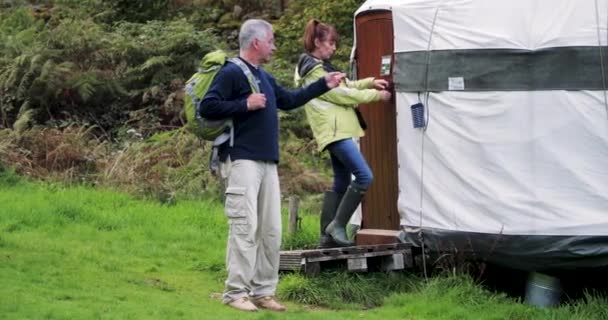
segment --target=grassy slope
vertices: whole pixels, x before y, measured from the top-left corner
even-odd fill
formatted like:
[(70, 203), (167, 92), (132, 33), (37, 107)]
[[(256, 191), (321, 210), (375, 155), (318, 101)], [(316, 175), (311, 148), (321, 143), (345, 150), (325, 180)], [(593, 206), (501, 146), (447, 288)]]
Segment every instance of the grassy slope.
[[(223, 285), (223, 265), (226, 230), (221, 204), (214, 202), (182, 202), (170, 207), (134, 200), (122, 194), (79, 187), (63, 188), (51, 185), (31, 184), (12, 179), (0, 179), (0, 319), (311, 319), (601, 319), (601, 301), (585, 306), (565, 307), (555, 310), (537, 310), (498, 296), (491, 296), (467, 280), (456, 277), (436, 279), (409, 292), (390, 296), (383, 307), (369, 310), (332, 311), (289, 303), (290, 311), (282, 315), (266, 312), (247, 314), (222, 306), (219, 300)], [(306, 218), (304, 227), (313, 230), (317, 221)]]

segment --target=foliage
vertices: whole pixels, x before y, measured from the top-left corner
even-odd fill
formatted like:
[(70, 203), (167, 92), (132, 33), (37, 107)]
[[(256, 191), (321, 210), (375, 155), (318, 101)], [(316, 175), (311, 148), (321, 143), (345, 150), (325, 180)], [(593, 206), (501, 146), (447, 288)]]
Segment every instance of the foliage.
[[(184, 130), (176, 130), (156, 135), (146, 139), (134, 129), (122, 130), (116, 135), (121, 143), (110, 144), (107, 140), (99, 137), (101, 130), (97, 127), (81, 127), (73, 126), (58, 129), (54, 128), (36, 127), (22, 132), (5, 129), (0, 131), (0, 166), (14, 169), (17, 173), (44, 180), (60, 181), (68, 184), (81, 183), (118, 188), (144, 198), (150, 198), (171, 203), (178, 199), (196, 199), (202, 197), (218, 198), (221, 193), (221, 183), (219, 178), (212, 176), (208, 168), (208, 154), (212, 145), (201, 141)], [(280, 177), (283, 182), (282, 191), (285, 196), (297, 194), (319, 193), (328, 187), (326, 177), (306, 165), (289, 152), (303, 153), (297, 149), (301, 142), (295, 139), (286, 142), (282, 154), (284, 161), (280, 163), (279, 171)], [(312, 156), (302, 155), (302, 160)]]
[(197, 30), (183, 18), (169, 22), (151, 21), (144, 23), (118, 22), (110, 26), (98, 23), (94, 19), (74, 19), (73, 10), (58, 8), (46, 23), (32, 15), (27, 8), (15, 8), (2, 15), (6, 17), (0, 25), (0, 39), (4, 45), (0, 49), (4, 53), (0, 61), (0, 91), (2, 95), (0, 102), (0, 125), (10, 127), (18, 123), (21, 130), (38, 123), (44, 123), (61, 126), (73, 123), (95, 124), (111, 133), (125, 123), (147, 123), (147, 127), (140, 130), (146, 135), (182, 125), (180, 118), (183, 80), (191, 75), (203, 54), (222, 44), (208, 32)]
[(94, 128), (71, 127), (60, 130), (49, 128), (40, 128), (19, 133), (15, 131), (5, 130), (0, 130), (0, 166), (10, 167), (18, 173), (39, 179), (57, 180), (69, 183), (74, 182), (90, 182), (97, 172), (97, 160), (103, 158), (107, 151), (107, 143), (103, 142), (93, 134)]
[(220, 188), (220, 179), (211, 175), (208, 166), (208, 159), (207, 155), (211, 146), (207, 144), (203, 144), (193, 136), (183, 131), (176, 131), (144, 141), (135, 141), (105, 157), (99, 180), (102, 184), (109, 186), (117, 186), (124, 190), (146, 197), (150, 197), (165, 203), (173, 203), (179, 198), (183, 199), (218, 198), (221, 193)]
[(283, 121), (284, 132), (280, 143), (282, 147), (280, 153), (281, 161), (279, 164), (279, 175), (282, 182), (281, 187), (286, 195), (302, 195), (311, 193), (321, 193), (330, 188), (328, 167), (324, 157), (328, 158), (327, 153), (318, 153), (315, 141), (310, 137), (298, 137)]
[(151, 20), (157, 20), (167, 14), (170, 2), (170, 0), (143, 0), (138, 1), (124, 0), (102, 0), (102, 2), (112, 10), (113, 10), (115, 15), (114, 20), (122, 20), (134, 22), (145, 22)]
[[(0, 84), (0, 126), (11, 128), (20, 117), (19, 127), (23, 129), (37, 123), (48, 123), (61, 126), (76, 122), (98, 125), (110, 132), (124, 122), (139, 119), (139, 123), (152, 123), (148, 129), (139, 131), (148, 134), (181, 124), (176, 114), (181, 97), (178, 90), (193, 70), (199, 57), (214, 47), (225, 46), (210, 33), (225, 34), (217, 30), (203, 31), (199, 28), (225, 25), (219, 22), (222, 10), (231, 11), (236, 4), (246, 9), (245, 17), (265, 7), (277, 7), (277, 1), (185, 1), (149, 0), (145, 1), (97, 0), (78, 1), (59, 0), (35, 6), (16, 5), (0, 13), (0, 54), (0, 75), (3, 80)], [(294, 1), (276, 25), (279, 48), (276, 61), (268, 67), (284, 85), (290, 85), (294, 62), (301, 50), (299, 39), (306, 22), (311, 16), (336, 25), (343, 38), (343, 44), (335, 60), (345, 67), (351, 42), (352, 15), (360, 1), (350, 0), (346, 3), (315, 1), (308, 3)], [(294, 113), (293, 127), (305, 127), (302, 114)], [(226, 24), (231, 29), (239, 25)], [(229, 31), (233, 40), (235, 31)], [(187, 19), (178, 18), (188, 14)]]
[(220, 192), (220, 180), (212, 176), (207, 168), (209, 145), (202, 144), (193, 136), (181, 131), (172, 132), (143, 141), (138, 133), (133, 130), (124, 133), (122, 147), (110, 145), (96, 136), (96, 127), (87, 128), (71, 126), (65, 129), (37, 128), (21, 132), (6, 130), (0, 131), (0, 166), (10, 168), (20, 174), (30, 176), (38, 179), (60, 181), (67, 184), (80, 183), (118, 188), (144, 198), (156, 199), (165, 203), (173, 203), (178, 198), (184, 199), (217, 198)]
[(334, 26), (340, 36), (340, 40), (338, 49), (332, 60), (334, 64), (344, 71), (348, 71), (347, 69), (350, 53), (353, 43), (353, 18), (355, 10), (365, 1), (361, 0), (327, 1), (320, 0), (312, 0), (308, 1), (294, 1), (275, 25), (275, 29), (277, 46), (277, 56), (279, 57), (273, 66), (273, 70), (276, 71), (277, 77), (284, 84), (293, 84), (293, 71), (299, 56), (304, 50), (302, 40), (305, 26), (310, 19), (316, 19)]

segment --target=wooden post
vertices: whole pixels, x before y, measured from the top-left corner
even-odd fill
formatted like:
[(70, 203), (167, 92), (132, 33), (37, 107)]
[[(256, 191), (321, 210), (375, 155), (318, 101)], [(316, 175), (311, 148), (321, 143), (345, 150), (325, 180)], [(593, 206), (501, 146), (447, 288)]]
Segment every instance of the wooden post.
[(312, 276), (317, 275), (319, 274), (321, 269), (320, 266), (320, 262), (312, 262), (306, 261), (306, 262), (304, 265), (304, 271), (306, 275)]
[(299, 218), (298, 214), (299, 206), (299, 198), (296, 196), (291, 196), (289, 199), (289, 210), (288, 217), (289, 221), (288, 228), (288, 233), (293, 234), (297, 231), (298, 227)]

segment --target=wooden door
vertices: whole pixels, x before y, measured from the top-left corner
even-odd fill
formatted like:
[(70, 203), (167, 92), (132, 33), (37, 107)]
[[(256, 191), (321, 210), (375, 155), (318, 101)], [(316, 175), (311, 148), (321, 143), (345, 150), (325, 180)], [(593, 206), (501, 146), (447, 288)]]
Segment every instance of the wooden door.
[[(368, 125), (365, 136), (360, 141), (361, 151), (367, 160), (374, 175), (374, 180), (364, 198), (362, 205), (362, 211), (363, 217), (362, 228), (398, 230), (399, 226), (399, 216), (397, 208), (398, 186), (398, 173), (396, 127), (396, 112), (394, 96), (391, 102), (380, 102), (361, 105), (360, 108)], [(392, 67), (394, 59), (393, 50), (393, 31), (392, 16), (390, 11), (376, 11), (356, 17), (356, 62), (358, 80), (368, 77), (384, 78), (392, 83)], [(390, 56), (390, 69), (381, 75), (383, 56), (385, 59)]]

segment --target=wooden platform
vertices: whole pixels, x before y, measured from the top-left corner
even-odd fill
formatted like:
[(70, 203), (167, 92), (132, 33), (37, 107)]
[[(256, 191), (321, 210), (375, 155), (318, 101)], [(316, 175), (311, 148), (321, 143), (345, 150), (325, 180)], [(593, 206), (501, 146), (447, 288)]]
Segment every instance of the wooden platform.
[(343, 265), (348, 271), (359, 272), (365, 272), (371, 269), (375, 269), (388, 271), (393, 270), (400, 270), (412, 266), (412, 258), (411, 245), (404, 243), (396, 243), (392, 244), (367, 245), (348, 247), (304, 250), (284, 251), (280, 251), (280, 271), (301, 271), (311, 275), (317, 274), (323, 269)]

